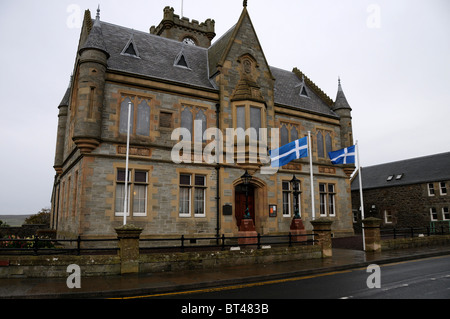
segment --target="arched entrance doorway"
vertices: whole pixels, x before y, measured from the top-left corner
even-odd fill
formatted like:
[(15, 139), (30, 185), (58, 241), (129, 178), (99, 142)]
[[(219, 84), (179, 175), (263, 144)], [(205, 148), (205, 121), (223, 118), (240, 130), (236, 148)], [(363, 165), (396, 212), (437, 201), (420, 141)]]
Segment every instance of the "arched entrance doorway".
[[(238, 229), (240, 228), (241, 222), (244, 217), (246, 209), (246, 187), (244, 184), (240, 184), (235, 187), (235, 216)], [(253, 221), (256, 226), (255, 213), (255, 187), (251, 183), (248, 187), (248, 201), (249, 211), (250, 215)]]

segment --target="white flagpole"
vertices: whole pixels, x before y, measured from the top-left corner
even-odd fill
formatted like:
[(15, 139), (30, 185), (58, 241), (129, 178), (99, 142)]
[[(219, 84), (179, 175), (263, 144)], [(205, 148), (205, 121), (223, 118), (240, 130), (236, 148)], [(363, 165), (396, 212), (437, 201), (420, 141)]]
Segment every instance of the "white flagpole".
[(313, 171), (312, 152), (312, 148), (311, 133), (312, 132), (308, 131), (308, 149), (310, 160), (310, 169), (311, 189), (311, 195), (312, 215), (312, 220), (315, 220), (315, 207), (314, 192)]
[(128, 205), (127, 201), (128, 191), (128, 176), (129, 156), (129, 152), (130, 136), (130, 132), (131, 112), (131, 102), (129, 102), (128, 105), (128, 113), (127, 134), (127, 139), (126, 158), (126, 162), (125, 179), (124, 200), (124, 212), (123, 225), (125, 226), (127, 222), (127, 209)]
[[(360, 190), (360, 194), (361, 214), (361, 218), (363, 221), (365, 217), (364, 212), (363, 192), (362, 181), (361, 170), (360, 161), (359, 148), (358, 141), (356, 141), (357, 162), (358, 168), (359, 186)], [(363, 244), (363, 248), (365, 252), (365, 235), (364, 226), (362, 222), (362, 228)]]

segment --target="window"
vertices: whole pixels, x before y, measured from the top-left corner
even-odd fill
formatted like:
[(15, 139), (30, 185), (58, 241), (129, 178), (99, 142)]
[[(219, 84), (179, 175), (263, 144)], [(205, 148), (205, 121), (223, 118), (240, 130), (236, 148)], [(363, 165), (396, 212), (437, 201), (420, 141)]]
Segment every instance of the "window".
[[(206, 110), (201, 108), (190, 106), (182, 106), (184, 107), (181, 112), (181, 127), (188, 129), (191, 135), (191, 141), (200, 142), (207, 142), (204, 138), (204, 134), (207, 128), (207, 121)], [(199, 121), (196, 126), (194, 121)], [(201, 123), (201, 125), (198, 124)]]
[[(295, 214), (295, 203), (293, 189), (292, 189), (290, 181), (282, 181), (282, 189), (283, 211), (283, 217), (291, 217), (292, 214)], [(297, 200), (298, 204), (299, 214), (301, 217), (301, 184), (299, 184), (299, 192)]]
[[(258, 140), (259, 140), (259, 129), (264, 128), (264, 119), (263, 115), (264, 109), (262, 106), (257, 106), (258, 103), (254, 103), (255, 105), (243, 102), (245, 103), (240, 104), (235, 107), (235, 129), (241, 128), (245, 131), (250, 128), (253, 128), (256, 135), (252, 138)], [(238, 139), (240, 141), (244, 140), (245, 136), (239, 136), (241, 134), (238, 134)]]
[(281, 123), (280, 130), (280, 146), (282, 146), (299, 139), (299, 135), (298, 126), (294, 124), (288, 123)]
[(394, 175), (389, 175), (387, 179), (387, 181), (392, 181), (394, 177)]
[(438, 219), (437, 211), (436, 208), (432, 208), (430, 209), (431, 221), (437, 221)]
[(443, 221), (444, 220), (450, 220), (450, 216), (449, 209), (448, 207), (446, 207), (442, 208)]
[(191, 217), (192, 208), (194, 211), (194, 217), (206, 217), (205, 199), (206, 197), (206, 176), (202, 175), (180, 174), (179, 187), (180, 187), (179, 196), (179, 217)]
[[(134, 216), (146, 216), (147, 214), (148, 172), (139, 170), (132, 170), (130, 169), (128, 173), (127, 202), (127, 216), (130, 216), (129, 212), (132, 211)], [(124, 212), (125, 186), (125, 169), (117, 169), (116, 183), (115, 214), (117, 216), (123, 216)]]
[(385, 224), (386, 223), (392, 223), (392, 213), (389, 211), (385, 210), (384, 213)]
[(447, 191), (446, 184), (445, 182), (440, 182), (440, 195), (447, 195)]
[(428, 186), (428, 195), (431, 196), (435, 196), (434, 185), (433, 183), (429, 183)]
[(131, 102), (130, 121), (130, 135), (150, 136), (150, 99), (138, 97), (123, 96), (120, 109), (120, 115), (119, 132), (122, 134), (127, 134), (128, 130), (128, 108)]
[(333, 217), (336, 215), (335, 204), (335, 194), (336, 196), (335, 190), (335, 186), (334, 184), (330, 184), (320, 183), (319, 186), (320, 208), (320, 215), (323, 216), (327, 216)]
[(318, 131), (317, 136), (317, 156), (320, 158), (328, 158), (328, 153), (332, 151), (332, 139), (330, 133), (326, 131)]

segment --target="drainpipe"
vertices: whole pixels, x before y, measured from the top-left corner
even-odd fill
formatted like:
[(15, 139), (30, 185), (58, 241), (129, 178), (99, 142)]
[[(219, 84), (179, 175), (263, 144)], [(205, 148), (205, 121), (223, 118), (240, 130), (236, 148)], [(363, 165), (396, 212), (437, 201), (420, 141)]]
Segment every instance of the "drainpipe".
[[(219, 244), (220, 232), (220, 206), (219, 208), (220, 202), (220, 165), (219, 161), (220, 157), (219, 150), (219, 146), (217, 142), (216, 153), (216, 187), (216, 218), (217, 222), (216, 231), (216, 237), (217, 245)], [(220, 104), (216, 104), (216, 125), (217, 131), (216, 140), (220, 133)]]

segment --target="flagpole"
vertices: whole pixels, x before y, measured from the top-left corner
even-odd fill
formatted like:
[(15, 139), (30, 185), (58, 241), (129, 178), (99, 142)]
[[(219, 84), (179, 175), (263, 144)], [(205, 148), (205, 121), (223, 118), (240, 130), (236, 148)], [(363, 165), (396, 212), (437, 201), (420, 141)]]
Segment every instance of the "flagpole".
[(125, 179), (124, 200), (124, 212), (123, 225), (125, 226), (127, 222), (127, 218), (126, 217), (127, 213), (127, 209), (128, 185), (128, 177), (129, 157), (129, 153), (130, 135), (130, 131), (131, 111), (131, 102), (129, 102), (128, 105), (128, 112), (127, 133), (127, 138), (126, 159)]
[[(361, 170), (360, 161), (359, 148), (358, 141), (356, 141), (356, 148), (357, 158), (358, 172), (359, 182), (360, 194), (361, 214), (361, 218), (363, 221), (365, 217), (364, 212), (363, 193), (362, 181)], [(362, 222), (362, 227), (363, 245), (363, 249), (365, 252), (365, 235), (364, 226)]]
[(308, 141), (309, 147), (308, 151), (310, 156), (310, 169), (311, 189), (311, 196), (312, 214), (312, 220), (315, 220), (315, 205), (314, 194), (313, 171), (312, 152), (311, 133), (312, 132), (308, 131)]

